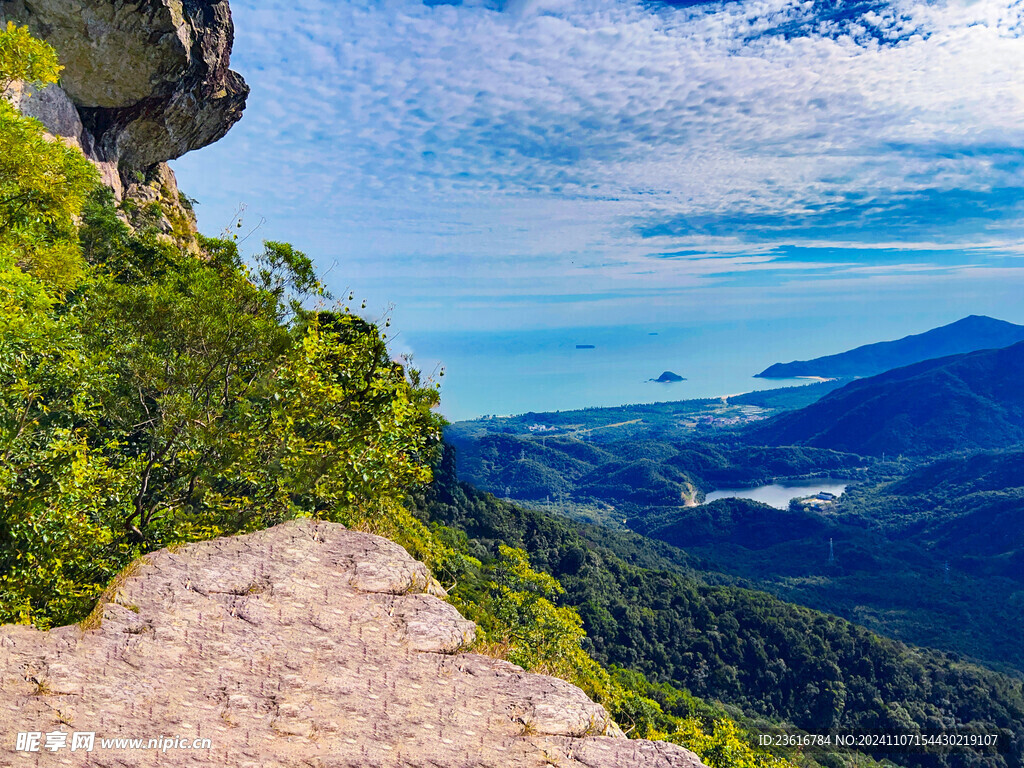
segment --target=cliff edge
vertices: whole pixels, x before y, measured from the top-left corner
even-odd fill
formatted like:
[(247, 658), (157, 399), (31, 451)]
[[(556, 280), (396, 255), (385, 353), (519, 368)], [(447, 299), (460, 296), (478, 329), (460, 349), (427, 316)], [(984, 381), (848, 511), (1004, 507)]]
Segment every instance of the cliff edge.
[[(39, 751), (12, 752), (16, 744), (2, 745), (17, 765), (213, 765), (260, 768), (301, 765), (319, 768), (541, 766), (631, 768), (703, 768), (695, 755), (672, 744), (626, 739), (607, 713), (573, 685), (485, 656), (461, 652), (473, 639), (475, 626), (437, 596), (444, 594), (425, 568), (392, 541), (328, 523), (300, 519), (252, 534), (203, 542), (149, 554), (112, 588), (90, 622), (44, 632), (21, 626), (0, 626), (0, 733), (39, 732), (44, 740)], [(210, 739), (209, 748), (129, 749), (101, 745), (107, 738), (155, 738)], [(74, 732), (95, 732), (94, 751), (70, 750)], [(67, 732), (68, 747), (47, 751), (46, 733)]]
[(228, 68), (233, 39), (233, 28), (228, 0), (60, 0), (0, 0), (0, 22), (12, 21), (28, 25), (32, 32), (55, 47), (65, 68), (60, 85), (13, 96), (22, 113), (38, 118), (52, 134), (73, 142), (100, 167), (104, 180), (120, 198), (145, 179), (169, 176), (164, 163), (219, 140), (241, 117), (249, 90), (242, 77)]

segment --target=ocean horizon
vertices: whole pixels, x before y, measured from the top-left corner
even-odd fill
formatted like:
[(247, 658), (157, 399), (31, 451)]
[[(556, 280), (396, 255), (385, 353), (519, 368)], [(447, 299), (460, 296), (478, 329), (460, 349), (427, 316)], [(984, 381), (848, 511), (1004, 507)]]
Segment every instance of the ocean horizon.
[[(441, 383), (441, 413), (453, 422), (489, 415), (495, 416), (707, 398), (813, 383), (809, 378), (763, 379), (754, 376), (773, 363), (813, 357), (846, 348), (834, 333), (821, 334), (823, 322), (812, 317), (780, 323), (661, 324), (506, 331), (436, 331), (402, 335), (399, 345), (413, 352), (413, 364), (425, 375)], [(662, 383), (651, 381), (667, 370), (686, 379), (680, 382)]]

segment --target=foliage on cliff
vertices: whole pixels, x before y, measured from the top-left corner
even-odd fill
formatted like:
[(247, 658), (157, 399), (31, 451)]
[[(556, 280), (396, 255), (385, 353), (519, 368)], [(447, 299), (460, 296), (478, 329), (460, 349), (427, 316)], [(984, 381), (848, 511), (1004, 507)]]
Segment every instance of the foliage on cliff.
[[(888, 640), (842, 619), (786, 603), (762, 592), (702, 583), (646, 552), (656, 570), (632, 565), (631, 534), (577, 525), (567, 520), (500, 501), (455, 480), (454, 456), (448, 451), (431, 490), (418, 499), (420, 514), (432, 522), (463, 531), (473, 555), (486, 564), (500, 554), (500, 546), (526, 549), (532, 567), (555, 576), (565, 591), (557, 603), (577, 610), (586, 631), (585, 647), (599, 663), (632, 669), (706, 699), (715, 700), (816, 733), (835, 728), (848, 732), (905, 732), (973, 725), (1004, 733), (1009, 752), (977, 757), (986, 766), (1016, 766), (1024, 753), (1024, 691), (1020, 680), (986, 670), (952, 656)], [(970, 764), (966, 756), (900, 755), (898, 761), (909, 766), (952, 766)], [(658, 700), (655, 689), (637, 693)]]
[[(232, 242), (204, 238), (199, 259), (158, 231), (159, 210), (127, 227), (109, 189), (98, 187), (92, 165), (75, 151), (45, 136), (41, 125), (0, 103), (0, 620), (30, 622), (42, 627), (73, 621), (85, 615), (108, 581), (138, 554), (175, 543), (259, 528), (299, 515), (344, 520), (389, 514), (412, 484), (429, 480), (429, 455), (439, 439), (440, 419), (431, 412), (438, 394), (390, 358), (381, 330), (343, 309), (308, 311), (303, 300), (326, 298), (307, 257), (285, 244), (268, 242), (251, 269)], [(27, 78), (43, 86), (59, 73), (52, 51), (13, 25), (0, 35), (0, 84)]]
[[(78, 619), (114, 573), (136, 554), (174, 543), (259, 528), (299, 515), (351, 521), (353, 515), (381, 515), (400, 501), (409, 485), (429, 479), (428, 457), (439, 436), (439, 419), (431, 413), (437, 390), (415, 385), (402, 366), (392, 361), (377, 327), (344, 311), (305, 311), (287, 307), (286, 292), (257, 284), (231, 242), (205, 240), (204, 259), (195, 259), (150, 232), (132, 233), (117, 217), (108, 192), (97, 192), (83, 212), (84, 276), (63, 299), (52, 295), (34, 272), (11, 264), (6, 271), (2, 345), (4, 474), (0, 488), (3, 507), (0, 532), (0, 617), (45, 625)], [(268, 282), (301, 290), (302, 257), (280, 260), (281, 244), (268, 243), (262, 261), (276, 263)]]
[(61, 70), (52, 47), (31, 37), (26, 28), (9, 23), (5, 29), (0, 29), (0, 260), (0, 267), (6, 275), (11, 268), (30, 271), (44, 285), (51, 289), (70, 287), (81, 275), (82, 268), (76, 240), (74, 219), (97, 176), (95, 168), (77, 151), (58, 142), (48, 140), (41, 122), (24, 118), (3, 97), (16, 82), (26, 88), (42, 87), (56, 82)]

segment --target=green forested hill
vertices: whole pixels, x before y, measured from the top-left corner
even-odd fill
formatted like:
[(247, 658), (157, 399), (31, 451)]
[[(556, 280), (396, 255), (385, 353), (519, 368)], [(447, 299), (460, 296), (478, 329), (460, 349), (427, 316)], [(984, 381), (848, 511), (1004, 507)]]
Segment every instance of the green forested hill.
[(972, 315), (945, 326), (897, 340), (865, 345), (849, 351), (812, 360), (774, 364), (756, 376), (770, 378), (780, 378), (796, 376), (845, 377), (869, 376), (925, 360), (985, 349), (1001, 348), (1024, 340), (1024, 327), (989, 317)]
[[(577, 519), (635, 531), (685, 549), (691, 560), (717, 579), (749, 584), (791, 601), (848, 618), (888, 637), (958, 653), (1001, 669), (1024, 671), (1024, 638), (1016, 630), (1023, 594), (1013, 572), (1020, 574), (1022, 522), (1019, 489), (1015, 491), (1012, 458), (990, 466), (959, 458), (908, 476), (905, 482), (928, 488), (942, 476), (951, 480), (926, 494), (893, 493), (889, 486), (915, 465), (881, 464), (873, 459), (816, 448), (747, 446), (728, 441), (679, 443), (640, 439), (590, 444), (575, 438), (490, 435), (460, 442), (459, 476), (486, 490)], [(693, 506), (706, 490), (766, 483), (778, 478), (808, 475), (848, 477), (854, 482), (837, 505), (821, 509), (777, 510), (749, 500), (724, 500)], [(829, 539), (834, 540), (835, 562), (828, 562)], [(971, 492), (972, 482), (986, 484), (985, 492)], [(923, 520), (935, 512), (939, 516), (923, 529)], [(969, 480), (976, 468), (981, 479)]]
[(623, 510), (630, 515), (643, 505), (679, 505), (720, 487), (756, 485), (776, 478), (831, 474), (856, 476), (873, 461), (859, 456), (810, 447), (730, 445), (726, 443), (684, 442), (640, 438), (593, 444), (571, 436), (538, 438), (513, 435), (488, 435), (476, 440), (460, 439), (454, 442), (460, 450), (460, 476), (478, 487), (514, 498), (528, 500), (563, 497), (580, 502), (596, 500), (628, 505)]
[(1001, 452), (981, 452), (971, 456), (940, 460), (917, 469), (889, 487), (890, 492), (901, 495), (928, 494), (939, 497), (948, 498), (969, 493), (1000, 490), (1005, 488), (1024, 487), (1024, 450), (1009, 450)]
[[(722, 499), (700, 507), (652, 509), (633, 526), (646, 535), (680, 547), (705, 569), (705, 579), (714, 573), (730, 575), (735, 582), (758, 587), (786, 600), (833, 613), (895, 639), (954, 652), (1017, 675), (1023, 671), (1024, 641), (1018, 629), (1024, 595), (1020, 582), (1008, 574), (1009, 559), (984, 557), (970, 559), (937, 549), (909, 523), (900, 527), (883, 528), (867, 517), (874, 510), (892, 510), (897, 500), (875, 493), (876, 486), (854, 487), (831, 512), (819, 512), (796, 507), (783, 511), (746, 499)], [(977, 527), (962, 538), (966, 542), (988, 542), (987, 528)], [(835, 561), (828, 560), (830, 539), (834, 544)], [(965, 521), (964, 529), (970, 530), (974, 521)]]
[(749, 430), (748, 439), (755, 444), (804, 445), (874, 456), (903, 454), (917, 456), (933, 456), (948, 452), (1006, 447), (1024, 440), (1024, 343), (1008, 347), (931, 360), (850, 383), (805, 408), (780, 415)]
[[(896, 481), (854, 490), (841, 507), (851, 518), (880, 529), (889, 538), (911, 540), (951, 565), (954, 569), (974, 574), (980, 578), (1013, 580), (1024, 589), (1024, 450), (986, 452), (940, 460), (927, 464)], [(1014, 599), (1024, 608), (1024, 591), (1020, 591)]]
[[(1024, 692), (1021, 681), (970, 665), (938, 652), (916, 649), (881, 637), (841, 619), (782, 602), (765, 593), (727, 586), (712, 586), (670, 571), (650, 570), (630, 565), (615, 553), (623, 535), (599, 529), (581, 529), (563, 519), (502, 502), (455, 481), (453, 459), (449, 454), (436, 482), (419, 502), (420, 514), (431, 521), (462, 529), (485, 554), (502, 542), (528, 550), (534, 566), (555, 574), (566, 588), (565, 600), (580, 611), (595, 658), (642, 671), (653, 679), (669, 680), (701, 696), (717, 699), (812, 730), (834, 727), (874, 730), (939, 727), (944, 724), (984, 721), (1014, 732), (1014, 754), (991, 758), (985, 765), (1019, 765), (1024, 747)], [(909, 765), (960, 765), (953, 757), (946, 764), (905, 756), (900, 760)]]

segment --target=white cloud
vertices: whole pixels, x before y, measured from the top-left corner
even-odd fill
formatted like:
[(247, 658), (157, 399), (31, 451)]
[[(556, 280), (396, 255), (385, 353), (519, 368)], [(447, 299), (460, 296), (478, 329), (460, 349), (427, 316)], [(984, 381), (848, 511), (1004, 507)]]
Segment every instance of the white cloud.
[[(181, 162), (188, 189), (218, 211), (240, 197), (283, 222), (294, 240), (342, 260), (353, 280), (384, 281), (391, 265), (415, 270), (424, 290), (477, 291), (472, 281), (502, 279), (508, 291), (605, 292), (613, 282), (651, 286), (701, 284), (717, 269), (699, 260), (648, 260), (650, 251), (686, 242), (717, 254), (729, 238), (719, 232), (652, 243), (636, 236), (636, 221), (730, 221), (753, 216), (779, 220), (855, 204), (881, 219), (894, 196), (968, 190), (981, 194), (1024, 186), (1024, 6), (990, 1), (932, 4), (898, 0), (851, 21), (816, 18), (805, 2), (762, 0), (659, 10), (632, 0), (513, 0), (429, 6), (419, 0), (233, 0), (238, 32), (235, 62), (255, 88), (247, 115), (222, 144)], [(742, 232), (736, 232), (737, 269), (760, 270), (761, 259)], [(938, 212), (935, 227), (916, 235), (924, 242), (964, 242), (967, 234), (942, 232), (942, 219), (955, 211)], [(443, 270), (459, 270), (468, 280), (453, 286)], [(995, 215), (988, 228), (1019, 226)], [(1007, 239), (1005, 233), (970, 234), (980, 240)], [(419, 301), (409, 290), (394, 299)], [(789, 23), (798, 33), (774, 33)]]

